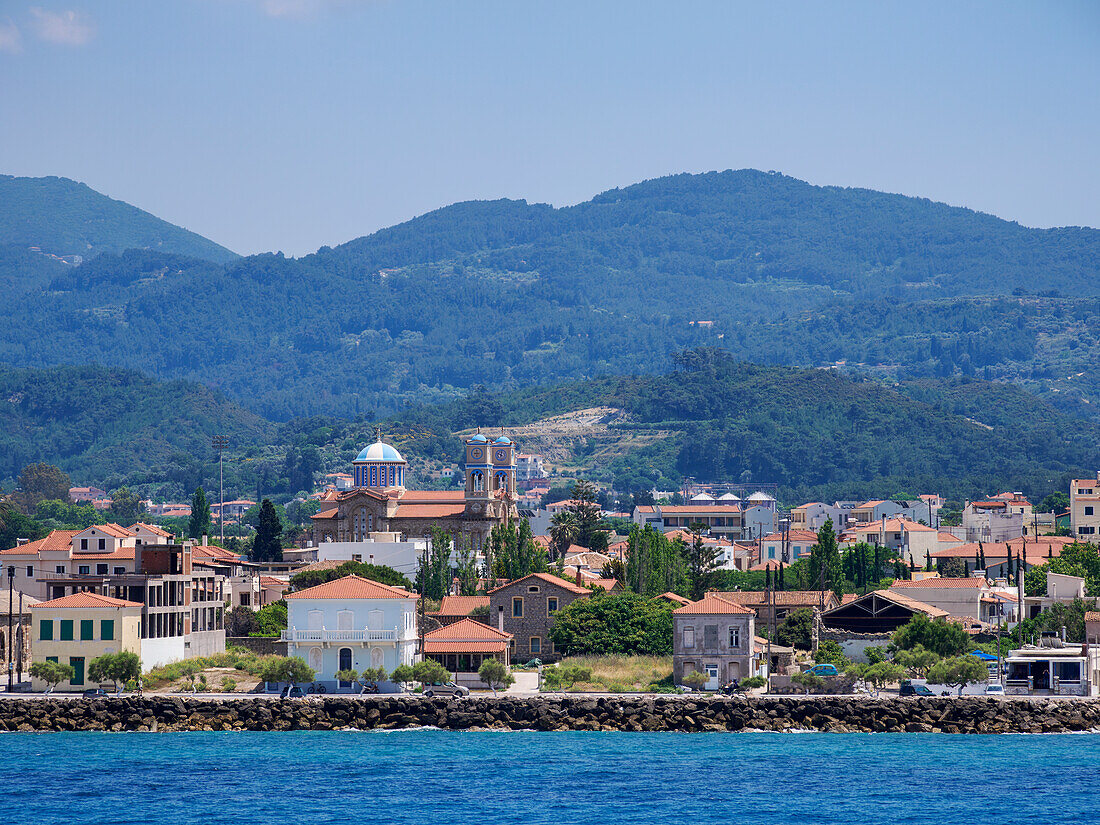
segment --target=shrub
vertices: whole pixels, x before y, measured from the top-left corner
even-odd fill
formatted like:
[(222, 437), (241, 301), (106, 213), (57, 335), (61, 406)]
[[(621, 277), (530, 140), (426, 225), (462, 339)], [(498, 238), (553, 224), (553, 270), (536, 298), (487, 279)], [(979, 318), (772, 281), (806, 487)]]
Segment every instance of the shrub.
[(227, 675), (222, 677), (221, 684), (221, 690), (227, 693), (234, 692), (237, 686), (237, 681), (232, 677)]
[(52, 691), (54, 687), (62, 681), (71, 680), (75, 675), (75, 671), (72, 665), (49, 661), (35, 662), (30, 665), (29, 670), (31, 676), (46, 682), (48, 686), (48, 691)]
[(486, 659), (482, 663), (478, 671), (480, 679), (495, 692), (500, 688), (507, 687), (514, 683), (515, 679), (504, 664), (496, 659)]
[(706, 675), (702, 671), (695, 670), (683, 677), (682, 682), (684, 685), (697, 690), (702, 688), (702, 686), (706, 683), (707, 679)]
[(742, 689), (754, 689), (764, 687), (767, 683), (767, 679), (762, 676), (754, 676), (741, 680), (739, 684)]

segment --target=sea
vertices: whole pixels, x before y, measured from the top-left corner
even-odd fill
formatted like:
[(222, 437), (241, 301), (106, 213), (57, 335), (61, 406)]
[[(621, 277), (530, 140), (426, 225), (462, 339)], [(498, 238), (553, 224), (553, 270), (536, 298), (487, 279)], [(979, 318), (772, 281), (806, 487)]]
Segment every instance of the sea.
[(10, 733), (0, 737), (0, 816), (4, 822), (37, 825), (147, 823), (342, 823), (438, 825), (516, 823), (769, 823), (933, 823), (939, 825), (1061, 821), (1100, 823), (1100, 734), (979, 736), (926, 734), (467, 732), (421, 730), (258, 733)]

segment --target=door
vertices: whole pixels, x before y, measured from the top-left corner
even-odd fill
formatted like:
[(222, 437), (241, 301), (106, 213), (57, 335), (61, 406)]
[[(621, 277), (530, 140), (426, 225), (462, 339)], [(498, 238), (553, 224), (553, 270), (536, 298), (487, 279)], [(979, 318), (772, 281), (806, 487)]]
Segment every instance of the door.
[(85, 684), (85, 657), (70, 657), (69, 663), (74, 668), (74, 676), (70, 681), (70, 685), (81, 686)]
[[(338, 659), (338, 670), (352, 670), (352, 653), (351, 648), (339, 648)], [(347, 681), (340, 681), (340, 687), (345, 688), (350, 687), (351, 683)]]
[(703, 687), (707, 690), (716, 690), (719, 686), (719, 664), (705, 664), (704, 668), (707, 679)]

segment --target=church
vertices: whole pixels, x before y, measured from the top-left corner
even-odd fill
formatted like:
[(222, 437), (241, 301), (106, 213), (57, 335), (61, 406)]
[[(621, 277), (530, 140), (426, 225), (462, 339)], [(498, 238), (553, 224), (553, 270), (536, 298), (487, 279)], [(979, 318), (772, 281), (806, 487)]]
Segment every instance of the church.
[(479, 431), (465, 442), (465, 489), (452, 491), (409, 491), (404, 486), (407, 463), (396, 448), (383, 442), (379, 431), (376, 442), (364, 448), (352, 463), (353, 488), (322, 499), (321, 511), (312, 517), (313, 543), (365, 541), (372, 533), (398, 533), (409, 539), (428, 537), (433, 526), (438, 526), (455, 536), (464, 536), (475, 552), (481, 552), (493, 527), (519, 518), (516, 506), (516, 448), (504, 434), (492, 441)]

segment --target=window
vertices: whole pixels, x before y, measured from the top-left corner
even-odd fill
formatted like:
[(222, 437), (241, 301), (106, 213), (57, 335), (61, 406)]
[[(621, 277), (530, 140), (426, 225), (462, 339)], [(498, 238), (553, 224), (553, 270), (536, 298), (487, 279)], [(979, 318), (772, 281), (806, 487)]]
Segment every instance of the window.
[(46, 661), (54, 662), (58, 662), (60, 657), (56, 656), (46, 656)]
[(550, 614), (557, 612), (559, 608), (558, 605), (558, 597), (548, 597), (547, 602), (547, 613)]
[(78, 575), (90, 575), (90, 565), (78, 565)]
[(96, 575), (108, 575), (108, 565), (104, 563), (102, 564), (97, 564), (96, 569)]
[(540, 587), (537, 585), (530, 585), (526, 588), (528, 593), (536, 593), (540, 592)]
[(533, 654), (541, 653), (541, 637), (537, 636), (530, 637), (529, 646), (530, 653)]
[(523, 597), (513, 597), (512, 602), (512, 618), (522, 618), (524, 614), (523, 611)]
[(1084, 506), (1084, 513), (1086, 516), (1090, 516), (1094, 515), (1094, 506)]
[(740, 649), (741, 646), (740, 641), (740, 629), (735, 627), (729, 627), (729, 645), (731, 649)]
[(72, 641), (74, 637), (73, 632), (74, 634), (73, 620), (66, 620), (62, 619), (60, 622), (60, 640), (65, 641)]
[(101, 620), (101, 639), (105, 641), (114, 640), (114, 620)]
[(243, 591), (240, 595), (240, 606), (250, 606), (250, 600), (251, 594)]
[(33, 578), (34, 574), (34, 569), (32, 565), (28, 565), (26, 568), (26, 576), (29, 578)]
[(40, 620), (40, 641), (52, 641), (54, 637), (53, 632), (53, 620)]
[(1081, 682), (1081, 664), (1078, 660), (1072, 662), (1060, 662), (1056, 663), (1057, 671), (1057, 677), (1060, 681), (1073, 682)]
[(87, 641), (94, 640), (94, 620), (80, 620), (80, 641)]
[(55, 568), (55, 573), (61, 574), (65, 574), (66, 570), (64, 565), (56, 565)]
[(117, 575), (121, 575), (125, 573), (125, 568), (121, 566), (116, 566), (114, 569), (114, 574)]
[(694, 648), (694, 627), (683, 627), (682, 637), (683, 635), (683, 648)]
[(80, 550), (88, 550), (88, 539), (83, 537), (80, 541)]
[(719, 625), (704, 625), (704, 648), (707, 650), (714, 650), (718, 648), (719, 630)]
[(98, 540), (98, 549), (101, 550), (105, 550), (106, 548), (106, 540), (102, 538)]
[(1080, 526), (1078, 532), (1081, 534), (1086, 534), (1090, 535), (1095, 534), (1096, 530), (1095, 526)]

